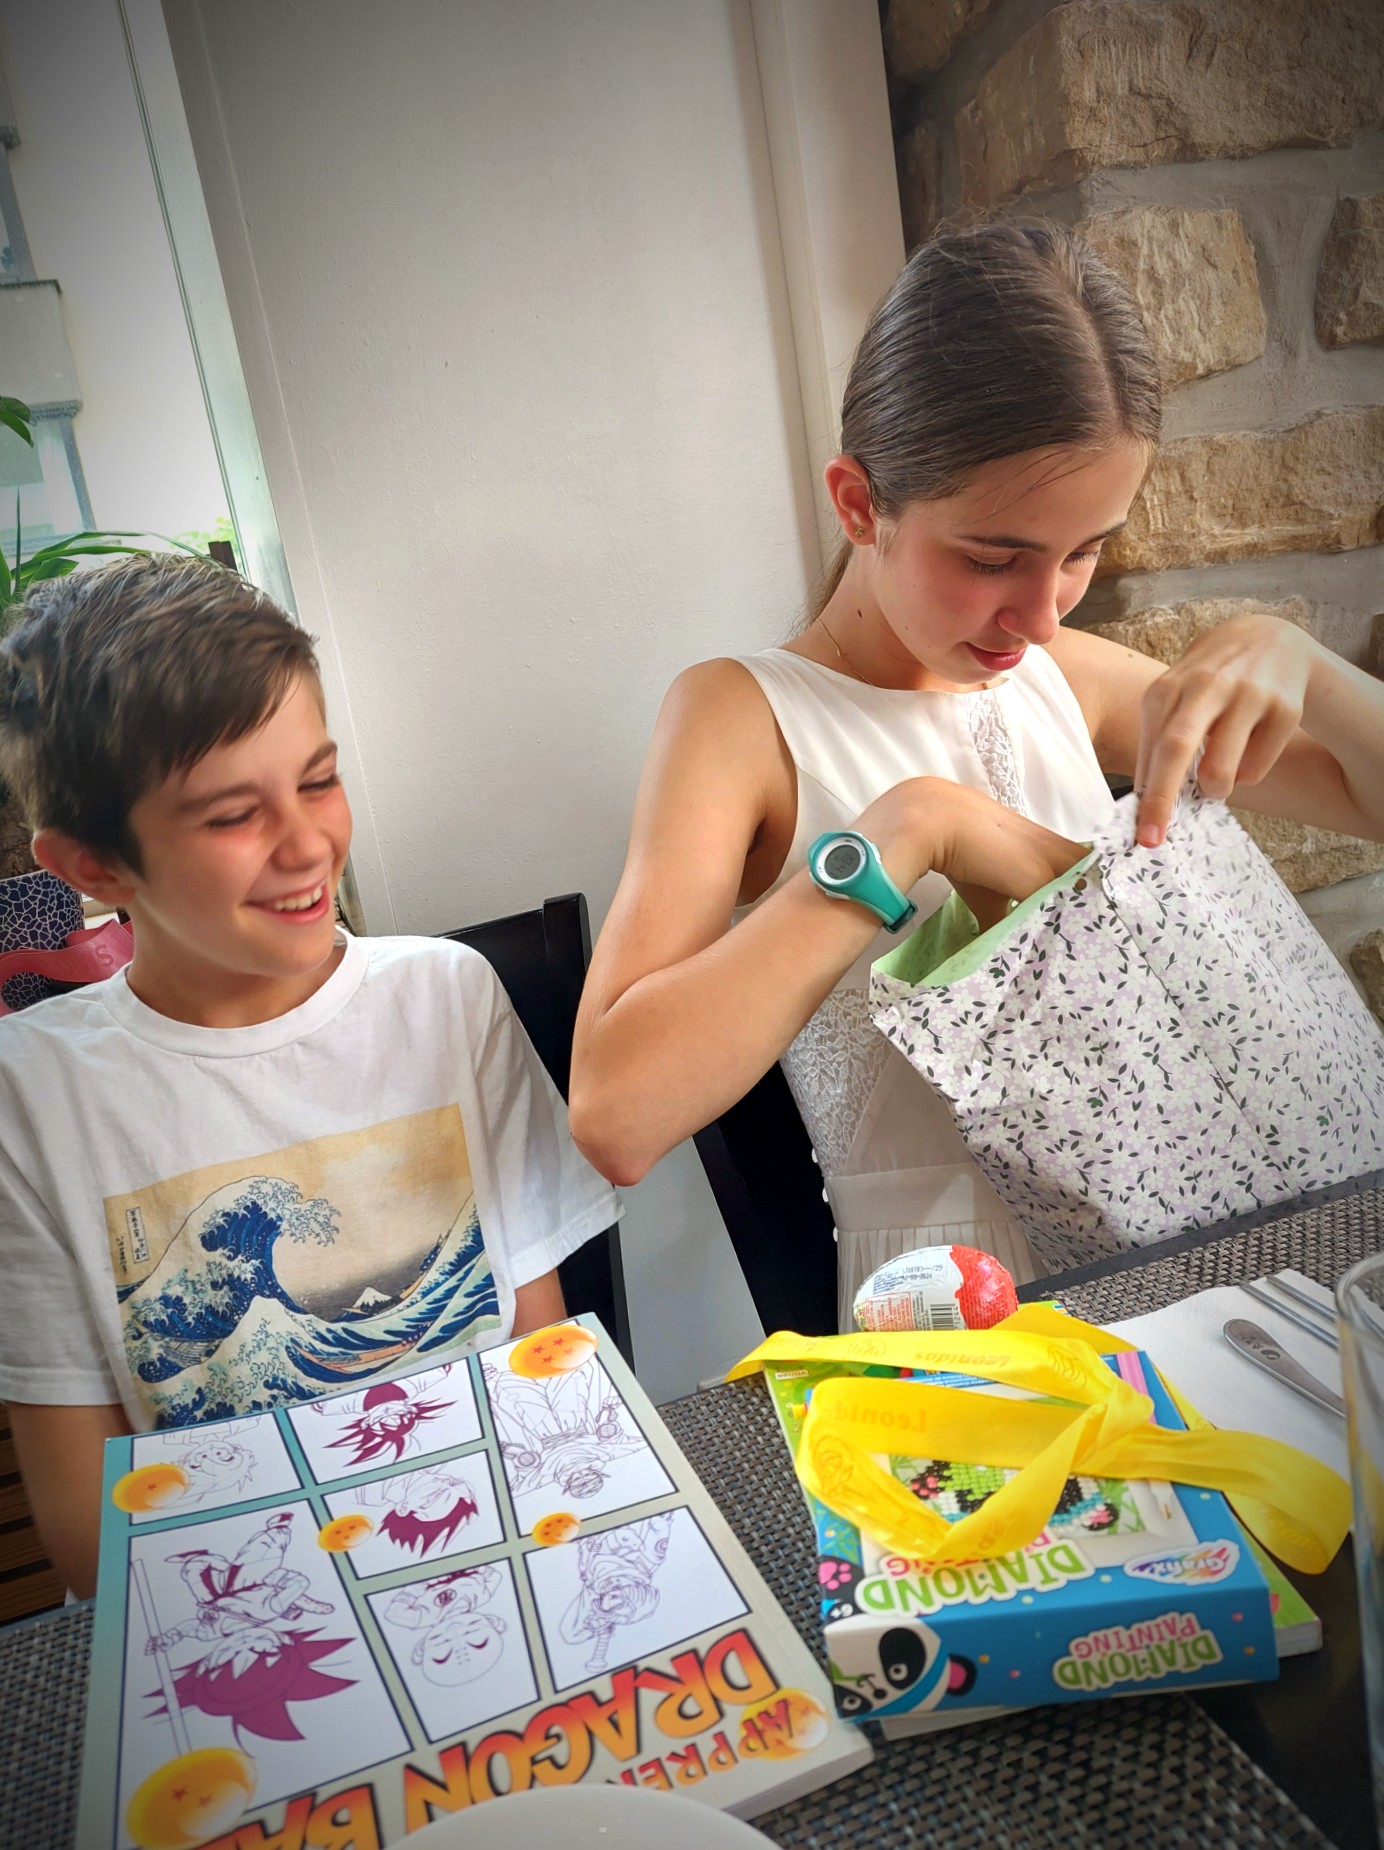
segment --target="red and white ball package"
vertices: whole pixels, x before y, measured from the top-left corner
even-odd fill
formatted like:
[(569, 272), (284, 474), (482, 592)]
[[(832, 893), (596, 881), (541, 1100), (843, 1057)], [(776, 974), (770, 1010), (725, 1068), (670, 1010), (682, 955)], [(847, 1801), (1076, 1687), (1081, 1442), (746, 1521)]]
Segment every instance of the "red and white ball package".
[(854, 1299), (853, 1312), (858, 1329), (874, 1332), (908, 1330), (930, 1331), (989, 1328), (1018, 1309), (1013, 1278), (1004, 1265), (991, 1254), (963, 1245), (921, 1247), (889, 1259), (865, 1280)]

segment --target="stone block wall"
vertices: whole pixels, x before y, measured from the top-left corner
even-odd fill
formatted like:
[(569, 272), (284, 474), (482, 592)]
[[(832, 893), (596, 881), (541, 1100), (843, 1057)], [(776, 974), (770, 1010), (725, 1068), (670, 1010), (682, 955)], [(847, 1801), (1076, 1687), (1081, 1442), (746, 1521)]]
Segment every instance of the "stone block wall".
[[(1106, 548), (1097, 579), (1073, 619), (1170, 662), (1196, 633), (1240, 609), (1266, 608), (1302, 624), (1346, 658), (1384, 674), (1384, 3), (1366, 0), (887, 0), (884, 23), (906, 240), (910, 248), (936, 228), (991, 216), (1043, 216), (1076, 228), (1129, 283), (1146, 316), (1167, 386), (1164, 447), (1124, 532)], [(1297, 891), (1384, 866), (1384, 848), (1256, 819), (1248, 823)]]

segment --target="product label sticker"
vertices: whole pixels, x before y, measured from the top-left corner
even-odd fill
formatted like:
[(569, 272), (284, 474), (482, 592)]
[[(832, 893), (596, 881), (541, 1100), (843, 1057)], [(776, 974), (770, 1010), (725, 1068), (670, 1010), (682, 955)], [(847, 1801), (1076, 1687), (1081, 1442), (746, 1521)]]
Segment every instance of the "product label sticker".
[(1198, 1585), (1221, 1581), (1234, 1572), (1240, 1553), (1237, 1543), (1225, 1540), (1203, 1542), (1137, 1558), (1124, 1563), (1124, 1573), (1131, 1577), (1165, 1584)]

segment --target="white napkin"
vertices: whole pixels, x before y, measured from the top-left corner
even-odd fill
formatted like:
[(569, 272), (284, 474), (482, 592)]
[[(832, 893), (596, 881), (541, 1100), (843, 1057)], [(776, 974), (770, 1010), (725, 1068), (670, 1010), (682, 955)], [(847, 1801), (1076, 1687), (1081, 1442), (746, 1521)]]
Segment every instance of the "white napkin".
[[(1217, 1427), (1245, 1431), (1279, 1439), (1305, 1451), (1349, 1479), (1344, 1420), (1308, 1400), (1235, 1351), (1223, 1335), (1223, 1325), (1232, 1318), (1248, 1319), (1263, 1328), (1282, 1348), (1336, 1394), (1343, 1392), (1339, 1351), (1306, 1332), (1236, 1286), (1204, 1291), (1155, 1312), (1103, 1326), (1141, 1348), (1203, 1415)], [(1331, 1295), (1291, 1270), (1283, 1274), (1330, 1308)]]

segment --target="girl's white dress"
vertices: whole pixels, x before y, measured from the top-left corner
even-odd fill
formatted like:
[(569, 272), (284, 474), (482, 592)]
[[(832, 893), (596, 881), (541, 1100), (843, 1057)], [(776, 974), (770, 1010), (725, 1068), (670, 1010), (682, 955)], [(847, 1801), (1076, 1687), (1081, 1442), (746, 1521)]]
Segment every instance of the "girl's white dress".
[[(963, 693), (881, 689), (779, 648), (737, 658), (764, 692), (797, 770), (797, 816), (793, 842), (771, 893), (802, 869), (809, 844), (826, 830), (851, 826), (869, 804), (899, 781), (928, 774), (975, 787), (1058, 833), (1083, 842), (1114, 807), (1079, 707), (1061, 671), (1043, 649), (1031, 646), (1016, 669), (987, 688)], [(883, 1260), (918, 1246), (952, 1243), (973, 1245), (999, 1256), (1020, 1283), (1038, 1274), (1026, 1239), (967, 1152), (940, 1097), (873, 1026), (866, 1005), (871, 962), (899, 941), (882, 929), (785, 1052), (781, 1064), (812, 1140), (837, 1228), (840, 1328), (852, 1329), (851, 1303), (859, 1285)], [(952, 889), (942, 875), (928, 873), (911, 892), (921, 920), (942, 904)]]

